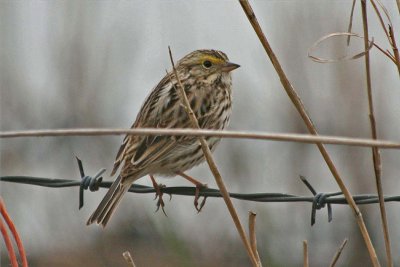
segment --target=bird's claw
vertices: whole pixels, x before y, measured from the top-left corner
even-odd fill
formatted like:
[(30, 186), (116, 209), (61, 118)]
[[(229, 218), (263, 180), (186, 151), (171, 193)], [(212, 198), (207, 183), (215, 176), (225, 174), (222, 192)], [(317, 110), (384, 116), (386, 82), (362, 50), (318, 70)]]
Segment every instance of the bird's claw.
[(157, 204), (156, 203), (157, 208), (155, 212), (159, 212), (158, 211), (160, 208), (160, 206), (163, 213), (166, 217), (168, 217), (164, 209), (165, 205), (164, 200), (163, 202), (162, 195), (164, 193), (161, 193), (161, 195), (158, 195), (158, 199)]
[(157, 184), (152, 178), (153, 186), (155, 190), (156, 191), (154, 200), (158, 198), (157, 202), (156, 204), (157, 208), (155, 212), (157, 212), (160, 208), (161, 206), (161, 209), (166, 217), (167, 215), (164, 209), (165, 205), (165, 204), (162, 197), (163, 196), (163, 192), (162, 192), (161, 188), (165, 188), (166, 186), (162, 184)]
[(196, 185), (195, 193), (194, 204), (195, 208), (198, 212), (199, 213), (202, 209), (204, 206), (206, 202), (207, 197), (205, 196), (204, 196), (202, 201), (199, 207), (199, 203), (198, 201), (200, 197), (200, 190), (208, 187), (207, 184), (198, 184), (200, 185)]

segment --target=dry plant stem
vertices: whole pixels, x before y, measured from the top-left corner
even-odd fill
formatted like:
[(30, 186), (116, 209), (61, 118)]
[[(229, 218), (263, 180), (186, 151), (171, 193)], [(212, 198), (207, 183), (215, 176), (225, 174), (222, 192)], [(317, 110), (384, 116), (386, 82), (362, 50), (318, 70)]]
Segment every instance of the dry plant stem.
[[(239, 0), (242, 7), (261, 42), (280, 78), (282, 84), (286, 92), (300, 114), (306, 125), (310, 133), (314, 135), (318, 134), (316, 129), (307, 112), (301, 100), (286, 76), (280, 64), (263, 32), (251, 7), (247, 0)], [(317, 143), (318, 148), (329, 168), (346, 199), (352, 209), (368, 250), (373, 266), (380, 266), (377, 256), (366, 227), (361, 213), (351, 194), (345, 185), (336, 168), (325, 147), (322, 143)]]
[(397, 65), (397, 67), (399, 75), (400, 77), (400, 58), (399, 51), (397, 47), (396, 40), (394, 34), (393, 29), (389, 24), (389, 38), (390, 36), (393, 51), (396, 65)]
[[(377, 190), (379, 201), (380, 211), (384, 236), (386, 253), (387, 261), (389, 267), (393, 266), (392, 254), (391, 251), (390, 238), (387, 220), (386, 211), (383, 193), (382, 182), (382, 168), (381, 157), (380, 153), (379, 148), (373, 147), (372, 150), (372, 156), (374, 168)], [(366, 78), (367, 82), (367, 89), (369, 110), (369, 114), (371, 129), (372, 139), (377, 140), (377, 131), (376, 122), (374, 114), (374, 110), (372, 92), (370, 65), (369, 51), (367, 51), (365, 55)], [(361, 5), (362, 15), (364, 34), (364, 43), (366, 49), (369, 44), (369, 35), (368, 26), (367, 9), (366, 0), (361, 0)]]
[[(382, 17), (380, 12), (375, 2), (375, 0), (370, 0), (370, 2), (375, 11), (376, 14), (381, 25), (382, 29), (387, 37), (390, 43), (389, 33), (385, 26), (385, 24)], [(360, 2), (362, 6), (364, 1), (365, 5), (366, 5), (366, 0), (361, 0)], [(389, 24), (391, 23), (390, 20), (391, 19), (387, 16), (387, 19), (389, 19)], [(388, 15), (389, 14), (384, 13), (387, 15)]]
[(256, 217), (256, 213), (255, 213), (252, 211), (250, 211), (249, 214), (249, 232), (250, 244), (253, 252), (259, 265), (261, 266), (261, 262), (259, 254), (257, 248), (257, 243), (255, 227)]
[(386, 16), (387, 20), (389, 21), (388, 24), (388, 30), (386, 27), (381, 14), (377, 5), (374, 0), (370, 0), (370, 2), (375, 11), (377, 15), (382, 28), (385, 33), (392, 48), (393, 52), (393, 56), (387, 51), (383, 51), (378, 45), (377, 48), (387, 55), (396, 65), (400, 76), (400, 58), (399, 53), (394, 35), (392, 24), (391, 20), (388, 13), (386, 9), (381, 2), (377, 0), (378, 3), (381, 8)]
[[(248, 254), (253, 265), (254, 266), (262, 266), (258, 264), (258, 263), (247, 238), (243, 227), (231, 200), (228, 192), (224, 184), (222, 177), (219, 172), (208, 145), (204, 137), (198, 137), (201, 144), (204, 155), (217, 184), (236, 227)], [(189, 101), (180, 80), (177, 72), (175, 66), (170, 48), (169, 49), (169, 53), (171, 62), (173, 69), (174, 74), (178, 84), (178, 90), (180, 91), (181, 101), (182, 101), (188, 116), (191, 121), (193, 125), (193, 128), (200, 129), (197, 119), (195, 115), (190, 106)]]
[(308, 251), (308, 245), (307, 240), (304, 240), (303, 243), (303, 267), (307, 267), (309, 266)]
[[(347, 32), (348, 31), (350, 33), (352, 29), (353, 18), (355, 6), (356, 0), (353, 0), (352, 5), (350, 17), (348, 28)], [(350, 44), (350, 40), (351, 36), (349, 35), (347, 39), (347, 45), (349, 46)]]
[[(353, 0), (350, 17), (347, 33), (349, 34), (347, 40), (347, 44), (349, 47), (350, 41), (351, 35), (350, 35), (352, 28), (352, 26), (354, 11), (356, 0)], [(375, 0), (370, 0), (378, 16), (381, 23), (382, 27), (389, 40), (394, 38), (390, 38), (389, 33), (386, 29), (381, 16), (380, 15), (379, 11), (374, 1)], [(373, 43), (373, 47), (374, 46), (379, 50), (386, 56), (395, 64), (399, 67), (399, 64), (397, 64), (395, 58), (387, 51), (383, 50), (380, 46), (375, 43)], [(365, 51), (369, 51), (371, 49), (365, 49)], [(395, 50), (395, 46), (391, 46), (393, 47), (393, 50)], [(390, 29), (390, 24), (389, 27)]]
[(380, 46), (374, 43), (373, 45), (382, 53), (387, 57), (397, 66), (398, 66), (398, 65), (395, 58), (387, 51), (383, 50)]
[(400, 0), (396, 0), (399, 13), (400, 15)]
[(129, 251), (126, 251), (122, 254), (124, 258), (130, 267), (136, 267), (136, 266), (131, 255)]
[(150, 128), (120, 129), (110, 129), (82, 128), (80, 129), (56, 129), (9, 131), (0, 132), (0, 138), (40, 137), (74, 136), (93, 136), (116, 135), (133, 135), (142, 136), (146, 135), (177, 136), (183, 135), (190, 136), (201, 136), (203, 137), (212, 136), (224, 138), (247, 139), (262, 140), (283, 141), (309, 143), (318, 143), (367, 147), (377, 147), (389, 149), (400, 149), (400, 142), (359, 138), (352, 138), (344, 137), (301, 134), (274, 133), (260, 132), (236, 131), (192, 129), (172, 129)]
[(314, 49), (316, 49), (320, 43), (330, 38), (338, 36), (353, 36), (358, 38), (365, 39), (357, 34), (346, 32), (334, 32), (336, 33), (331, 33), (322, 37), (318, 40), (309, 48), (308, 53), (308, 57), (312, 59), (314, 61), (320, 63), (325, 63), (340, 62), (348, 60), (353, 60), (362, 57), (374, 46), (376, 47), (392, 60), (394, 61), (391, 56), (391, 55), (384, 51), (371, 40), (369, 43), (369, 45), (365, 50), (361, 52), (356, 54), (343, 57), (335, 58), (323, 58), (314, 56), (313, 53)]
[(332, 267), (334, 267), (338, 260), (344, 248), (348, 241), (347, 237), (342, 243), (338, 250), (335, 254), (329, 266)]

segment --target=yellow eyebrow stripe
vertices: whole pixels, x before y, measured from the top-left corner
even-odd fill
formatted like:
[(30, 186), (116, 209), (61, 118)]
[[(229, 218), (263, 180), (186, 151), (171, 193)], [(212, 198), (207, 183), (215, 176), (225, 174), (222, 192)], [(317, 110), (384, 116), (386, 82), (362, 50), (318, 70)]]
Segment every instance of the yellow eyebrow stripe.
[(224, 60), (222, 59), (207, 55), (203, 56), (200, 58), (201, 62), (199, 63), (201, 63), (207, 60), (211, 61), (214, 64), (220, 64), (224, 63)]

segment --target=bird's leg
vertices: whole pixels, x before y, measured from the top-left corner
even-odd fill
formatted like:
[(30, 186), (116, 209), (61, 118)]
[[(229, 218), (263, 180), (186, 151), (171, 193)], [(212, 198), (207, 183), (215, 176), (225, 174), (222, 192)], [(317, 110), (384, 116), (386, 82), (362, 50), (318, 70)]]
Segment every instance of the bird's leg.
[(202, 188), (207, 188), (207, 184), (204, 184), (199, 181), (196, 179), (182, 172), (177, 172), (177, 174), (195, 185), (196, 188), (195, 193), (194, 205), (197, 211), (200, 212), (203, 207), (204, 206), (206, 201), (206, 197), (205, 196), (200, 204), (200, 208), (198, 201), (200, 197), (199, 193)]
[(159, 184), (157, 184), (153, 175), (149, 175), (152, 182), (153, 186), (156, 191), (155, 199), (159, 198), (158, 199), (156, 206), (157, 205), (156, 213), (158, 211), (161, 206), (161, 208), (165, 216), (167, 216), (165, 211), (164, 208), (165, 204), (162, 198), (163, 194), (163, 193), (161, 190), (162, 187), (165, 187), (165, 185)]

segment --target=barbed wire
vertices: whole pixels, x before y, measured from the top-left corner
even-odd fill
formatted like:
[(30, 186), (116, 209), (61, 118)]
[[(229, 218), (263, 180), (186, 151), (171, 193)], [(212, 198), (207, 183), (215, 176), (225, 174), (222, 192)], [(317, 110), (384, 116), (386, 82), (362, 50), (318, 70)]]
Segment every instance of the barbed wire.
[(209, 137), (209, 136), (225, 138), (248, 139), (297, 142), (308, 143), (319, 143), (341, 145), (359, 146), (366, 147), (377, 147), (389, 149), (400, 149), (400, 142), (398, 141), (377, 140), (364, 138), (354, 138), (334, 136), (330, 136), (303, 134), (275, 133), (247, 131), (208, 130), (188, 129), (133, 128), (135, 129), (113, 129), (83, 128), (78, 129), (51, 129), (33, 130), (11, 131), (0, 131), (0, 138), (36, 137), (63, 136), (90, 136), (113, 135), (122, 135), (126, 134), (131, 135), (144, 135), (191, 136), (196, 136)]
[[(311, 225), (315, 224), (316, 211), (321, 209), (327, 206), (328, 210), (328, 221), (332, 221), (332, 204), (347, 204), (347, 200), (343, 197), (341, 192), (319, 193), (315, 190), (305, 177), (300, 176), (301, 180), (311, 192), (314, 196), (299, 196), (291, 194), (279, 193), (229, 193), (230, 197), (235, 199), (258, 202), (307, 202), (312, 203), (311, 220)], [(0, 181), (7, 182), (32, 185), (52, 188), (79, 187), (79, 210), (84, 206), (84, 191), (88, 189), (93, 192), (101, 188), (110, 188), (112, 181), (103, 181), (102, 175), (106, 169), (101, 169), (93, 176), (85, 175), (82, 162), (79, 158), (77, 158), (79, 170), (81, 176), (81, 180), (57, 179), (27, 176), (1, 176)], [(180, 186), (173, 187), (160, 187), (161, 192), (170, 195), (195, 196), (196, 192), (196, 187)], [(377, 195), (371, 194), (361, 194), (352, 196), (357, 204), (371, 204), (379, 202)], [(149, 193), (156, 193), (156, 189), (152, 187), (137, 184), (133, 184), (127, 192), (144, 194)], [(209, 188), (201, 188), (199, 195), (206, 198), (211, 197), (222, 197), (221, 193), (217, 189)], [(385, 202), (400, 202), (400, 196), (384, 196)]]

